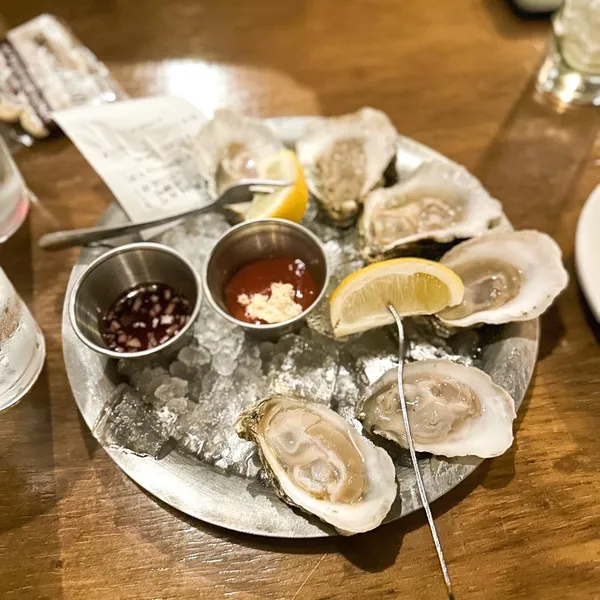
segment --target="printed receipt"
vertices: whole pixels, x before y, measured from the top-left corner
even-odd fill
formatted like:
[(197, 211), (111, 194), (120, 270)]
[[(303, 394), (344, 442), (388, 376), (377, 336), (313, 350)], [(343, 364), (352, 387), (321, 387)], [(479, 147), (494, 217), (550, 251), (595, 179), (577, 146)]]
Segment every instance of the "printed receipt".
[[(158, 217), (206, 203), (209, 199), (205, 184), (199, 175), (189, 143), (206, 119), (196, 107), (181, 98), (160, 96), (89, 107), (81, 107), (53, 113), (53, 118), (107, 185), (131, 220), (136, 221)], [(146, 232), (146, 239), (167, 228), (161, 227)]]

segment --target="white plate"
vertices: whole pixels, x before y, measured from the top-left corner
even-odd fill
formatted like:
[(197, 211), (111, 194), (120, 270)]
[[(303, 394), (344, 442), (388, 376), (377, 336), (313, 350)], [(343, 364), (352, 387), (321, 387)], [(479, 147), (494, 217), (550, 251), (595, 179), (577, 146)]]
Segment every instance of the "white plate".
[(600, 186), (599, 184), (588, 198), (580, 215), (576, 233), (575, 256), (577, 275), (590, 309), (598, 322), (600, 322)]

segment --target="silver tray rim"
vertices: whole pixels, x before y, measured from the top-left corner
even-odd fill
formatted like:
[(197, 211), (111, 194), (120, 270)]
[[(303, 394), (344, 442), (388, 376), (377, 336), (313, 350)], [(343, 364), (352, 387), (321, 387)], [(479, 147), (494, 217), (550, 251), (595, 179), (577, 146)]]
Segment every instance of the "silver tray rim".
[[(316, 519), (293, 510), (279, 500), (271, 489), (262, 487), (258, 482), (223, 473), (192, 457), (175, 450), (161, 460), (135, 454), (119, 448), (103, 446), (113, 461), (138, 485), (167, 504), (188, 515), (210, 524), (243, 533), (276, 538), (317, 538), (338, 535), (336, 531)], [(92, 431), (103, 407), (112, 395), (117, 384), (115, 363), (85, 347), (77, 338), (69, 320), (67, 306), (70, 291), (81, 270), (95, 258), (104, 252), (107, 248), (89, 247), (83, 249), (72, 271), (66, 291), (62, 323), (63, 352), (67, 374), (75, 400), (88, 428)], [(533, 320), (505, 325), (483, 350), (484, 368), (496, 383), (506, 388), (520, 407), (530, 382), (537, 359), (539, 340), (539, 320)], [(433, 468), (430, 458), (420, 462), (429, 499), (433, 501), (445, 494), (471, 474), (484, 461), (474, 457), (451, 460), (445, 469)], [(410, 138), (398, 136), (398, 163), (400, 172), (410, 172), (426, 159), (439, 159), (458, 168), (462, 167), (434, 150)], [(399, 467), (402, 477), (399, 482), (399, 498), (392, 508), (385, 522), (394, 521), (419, 509), (421, 505), (409, 469)], [(291, 116), (265, 120), (290, 147), (307, 125), (319, 117)], [(115, 224), (129, 220), (115, 201), (103, 214), (100, 223)], [(137, 238), (123, 238), (123, 243)]]

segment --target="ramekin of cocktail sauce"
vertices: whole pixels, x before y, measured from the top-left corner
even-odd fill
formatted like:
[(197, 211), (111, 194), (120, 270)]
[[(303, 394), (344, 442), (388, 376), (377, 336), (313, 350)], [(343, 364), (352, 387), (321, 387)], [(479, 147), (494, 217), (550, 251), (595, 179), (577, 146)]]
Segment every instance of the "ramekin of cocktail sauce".
[[(286, 333), (299, 329), (308, 315), (324, 297), (328, 281), (328, 268), (325, 253), (317, 237), (301, 225), (281, 219), (264, 219), (242, 223), (232, 228), (219, 239), (206, 262), (203, 277), (204, 290), (209, 303), (221, 316), (245, 329), (248, 333), (263, 339), (274, 339)], [(286, 308), (282, 313), (275, 310), (260, 311), (280, 306)]]
[(161, 244), (142, 242), (118, 247), (102, 255), (90, 264), (75, 282), (69, 296), (69, 317), (76, 335), (90, 348), (109, 357), (118, 358), (141, 357), (174, 348), (182, 339), (198, 315), (202, 296), (200, 279), (191, 264), (175, 250)]

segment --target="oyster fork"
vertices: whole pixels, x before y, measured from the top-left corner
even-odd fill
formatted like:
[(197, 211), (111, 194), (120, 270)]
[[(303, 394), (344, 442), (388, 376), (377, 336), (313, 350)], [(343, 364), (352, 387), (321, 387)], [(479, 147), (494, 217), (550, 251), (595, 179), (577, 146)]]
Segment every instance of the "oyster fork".
[(401, 319), (394, 307), (389, 303), (388, 308), (396, 322), (399, 339), (397, 378), (398, 392), (403, 420), (405, 430), (412, 464), (414, 469), (420, 499), (427, 518), (444, 581), (446, 588), (448, 600), (455, 600), (447, 565), (443, 553), (442, 546), (435, 525), (427, 497), (422, 477), (419, 468), (409, 422), (407, 405), (403, 385), (404, 350), (405, 342), (404, 330)]
[(93, 242), (97, 242), (139, 232), (150, 228), (167, 224), (188, 217), (198, 215), (228, 204), (235, 204), (250, 201), (253, 195), (259, 193), (266, 194), (273, 193), (276, 189), (291, 186), (290, 182), (266, 179), (246, 179), (238, 182), (226, 189), (220, 196), (209, 203), (196, 207), (168, 215), (139, 222), (133, 222), (120, 225), (110, 225), (60, 231), (42, 235), (38, 242), (39, 246), (46, 250), (57, 250)]

